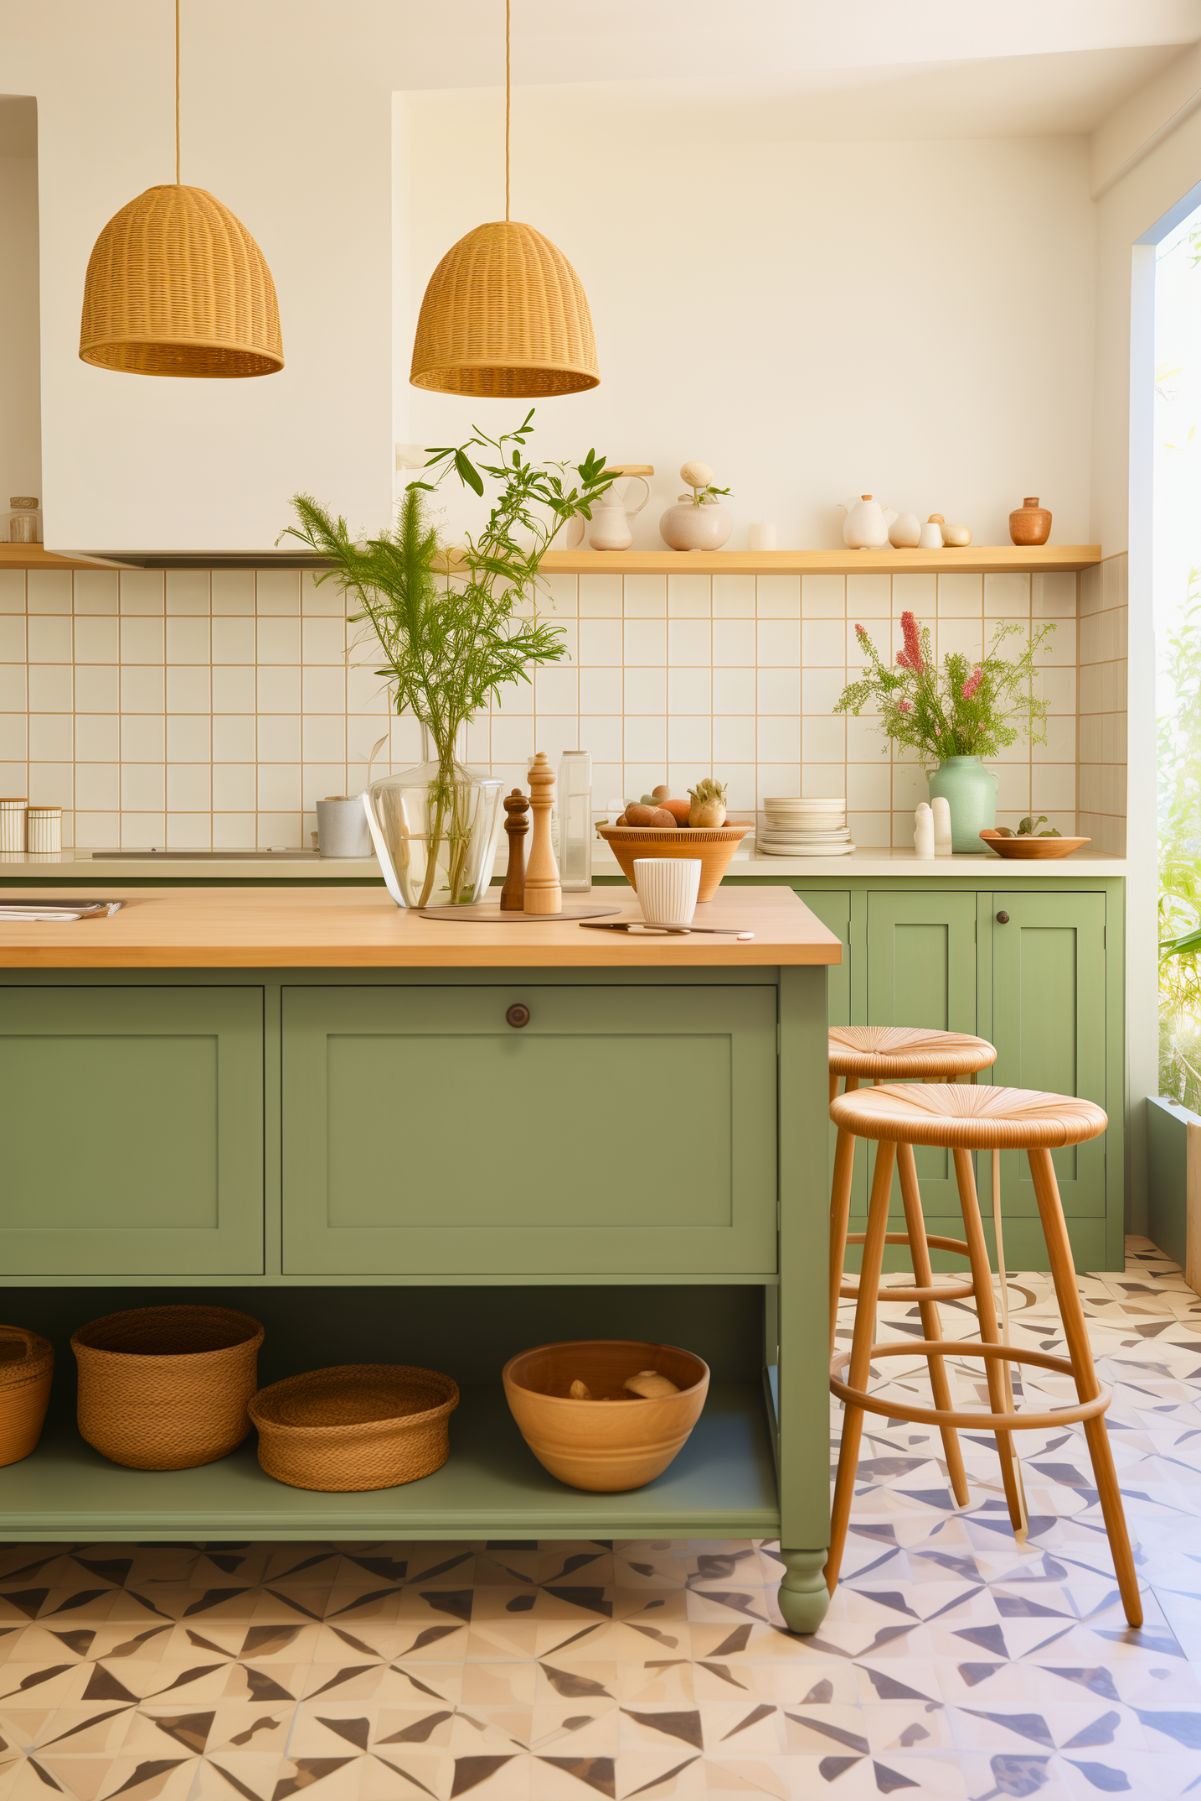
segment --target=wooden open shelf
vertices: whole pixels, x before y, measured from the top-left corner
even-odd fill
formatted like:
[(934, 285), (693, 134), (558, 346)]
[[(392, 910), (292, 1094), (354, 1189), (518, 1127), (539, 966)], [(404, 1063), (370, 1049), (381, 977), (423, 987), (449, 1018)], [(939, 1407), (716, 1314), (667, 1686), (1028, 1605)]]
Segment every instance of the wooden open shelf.
[(58, 553), (48, 550), (42, 545), (13, 544), (0, 542), (0, 569), (55, 570), (117, 569), (136, 566), (115, 559), (71, 553)]
[(781, 573), (968, 573), (1077, 571), (1102, 561), (1100, 545), (1047, 545), (1035, 547), (977, 546), (936, 550), (807, 550), (684, 552), (652, 549), (609, 552), (580, 550), (547, 552), (540, 566), (544, 573), (776, 574)]
[(70, 1414), (50, 1417), (40, 1446), (24, 1461), (0, 1470), (0, 1538), (7, 1540), (148, 1540), (316, 1538), (595, 1538), (775, 1536), (781, 1521), (768, 1408), (759, 1384), (715, 1383), (693, 1435), (669, 1470), (646, 1488), (622, 1494), (592, 1495), (565, 1487), (545, 1472), (524, 1445), (497, 1384), (466, 1389), (450, 1423), (451, 1460), (436, 1474), (406, 1486), (357, 1494), (324, 1494), (289, 1488), (264, 1475), (257, 1462), (254, 1435), (232, 1456), (197, 1469), (172, 1472), (131, 1471), (109, 1463), (80, 1439)]
[[(1100, 545), (1047, 545), (1038, 547), (978, 546), (937, 550), (779, 550), (768, 552), (732, 551), (682, 553), (661, 549), (608, 552), (584, 550), (549, 551), (542, 559), (542, 573), (690, 574), (867, 573), (969, 573), (1078, 571), (1102, 561)], [(269, 568), (321, 569), (329, 565), (316, 554), (290, 550), (242, 550), (124, 551), (105, 556), (47, 551), (44, 547), (0, 544), (0, 569)]]

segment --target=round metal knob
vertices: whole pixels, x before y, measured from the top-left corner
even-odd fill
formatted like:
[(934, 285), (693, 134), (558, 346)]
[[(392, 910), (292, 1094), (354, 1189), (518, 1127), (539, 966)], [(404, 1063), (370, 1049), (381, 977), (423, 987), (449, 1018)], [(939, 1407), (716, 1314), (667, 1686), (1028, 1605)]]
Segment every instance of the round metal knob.
[(514, 1003), (507, 1009), (505, 1017), (508, 1025), (514, 1028), (521, 1028), (526, 1026), (530, 1019), (530, 1009), (524, 1003)]
[(996, 915), (996, 920), (998, 924), (1005, 925), (1009, 923), (1010, 916), (1007, 911), (1001, 910)]

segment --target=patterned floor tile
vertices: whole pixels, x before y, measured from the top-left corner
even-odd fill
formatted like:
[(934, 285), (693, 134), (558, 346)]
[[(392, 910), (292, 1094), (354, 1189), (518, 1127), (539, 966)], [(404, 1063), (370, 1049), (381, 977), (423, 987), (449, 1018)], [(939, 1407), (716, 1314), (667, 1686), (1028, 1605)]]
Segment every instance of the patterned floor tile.
[[(1103, 1377), (1115, 1391), (1109, 1427), (1133, 1530), (1147, 1613), (1143, 1631), (1125, 1626), (1079, 1429), (1030, 1433), (1021, 1444), (1031, 1521), (1025, 1544), (1011, 1536), (994, 1445), (984, 1434), (961, 1434), (972, 1503), (953, 1506), (937, 1433), (873, 1419), (865, 1440), (842, 1584), (820, 1633), (805, 1641), (786, 1634), (777, 1607), (778, 1548), (749, 1542), (338, 1544), (0, 1547), (0, 1801), (408, 1801), (560, 1801), (667, 1797), (667, 1801), (916, 1795), (947, 1801), (1201, 1794), (1201, 1303), (1168, 1260), (1133, 1240), (1126, 1274), (1081, 1281)], [(1011, 1280), (1012, 1333), (1019, 1344), (1057, 1348), (1058, 1324), (1045, 1277)], [(882, 1363), (873, 1380), (920, 1394), (925, 1366), (908, 1358)], [(1063, 1396), (1060, 1379), (1025, 1369), (1019, 1382), (1027, 1405)], [(979, 1367), (948, 1362), (962, 1400), (981, 1395)], [(972, 1336), (970, 1309), (946, 1307), (947, 1337)], [(894, 1304), (884, 1334), (914, 1333), (913, 1309)]]

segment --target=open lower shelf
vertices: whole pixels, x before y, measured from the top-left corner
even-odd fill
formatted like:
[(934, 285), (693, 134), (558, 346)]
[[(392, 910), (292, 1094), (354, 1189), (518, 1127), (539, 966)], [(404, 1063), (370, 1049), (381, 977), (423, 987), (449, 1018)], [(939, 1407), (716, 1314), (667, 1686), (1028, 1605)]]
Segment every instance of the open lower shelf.
[(689, 1442), (665, 1475), (642, 1490), (594, 1496), (567, 1488), (545, 1473), (524, 1445), (497, 1385), (464, 1389), (461, 1405), (451, 1418), (451, 1457), (440, 1472), (408, 1486), (359, 1494), (334, 1495), (291, 1489), (264, 1475), (257, 1462), (254, 1435), (230, 1458), (196, 1469), (177, 1472), (137, 1472), (108, 1463), (79, 1438), (72, 1417), (50, 1418), (38, 1449), (25, 1461), (0, 1470), (0, 1540), (172, 1540), (336, 1538), (593, 1538), (773, 1536), (779, 1529), (778, 1492), (763, 1390), (755, 1383), (715, 1384)]

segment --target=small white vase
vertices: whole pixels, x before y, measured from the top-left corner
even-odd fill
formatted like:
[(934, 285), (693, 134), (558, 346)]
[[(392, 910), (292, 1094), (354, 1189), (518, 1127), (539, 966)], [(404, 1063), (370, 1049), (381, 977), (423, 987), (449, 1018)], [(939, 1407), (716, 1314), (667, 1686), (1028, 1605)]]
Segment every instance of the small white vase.
[(910, 548), (919, 546), (921, 527), (916, 515), (910, 511), (897, 514), (889, 529), (889, 543), (896, 548)]
[(919, 546), (924, 549), (943, 549), (942, 525), (936, 521), (929, 520), (920, 527)]
[(844, 542), (849, 548), (864, 549), (882, 548), (889, 542), (889, 525), (895, 518), (895, 514), (885, 508), (869, 494), (865, 494), (847, 507), (843, 531)]
[(659, 527), (662, 538), (669, 548), (680, 551), (716, 551), (726, 544), (732, 529), (732, 519), (726, 508), (718, 503), (697, 505), (687, 496), (667, 509), (660, 518)]

